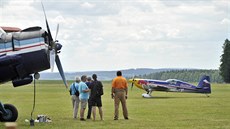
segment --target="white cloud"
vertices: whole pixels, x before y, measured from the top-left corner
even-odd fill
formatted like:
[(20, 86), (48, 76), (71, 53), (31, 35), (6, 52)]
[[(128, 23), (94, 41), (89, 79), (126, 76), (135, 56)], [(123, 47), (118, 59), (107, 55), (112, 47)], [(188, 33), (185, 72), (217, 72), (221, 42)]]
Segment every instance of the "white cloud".
[(224, 18), (221, 22), (221, 24), (228, 25), (230, 24), (230, 19), (226, 18)]
[(85, 2), (81, 4), (81, 7), (86, 8), (94, 8), (96, 6), (88, 2)]
[[(229, 28), (230, 24), (229, 9), (229, 2), (226, 0), (214, 1), (187, 1), (179, 0), (165, 1), (157, 0), (131, 1), (127, 0), (111, 1), (75, 1), (71, 0), (63, 1), (52, 1), (48, 0), (43, 2), (52, 32), (54, 37), (57, 24), (60, 24), (58, 39), (63, 45), (62, 51), (60, 55), (64, 69), (67, 71), (104, 70), (128, 68), (149, 67), (153, 68), (172, 67), (211, 68), (219, 68), (219, 58), (222, 52), (221, 47), (224, 40), (230, 36)], [(31, 0), (27, 2), (22, 1), (11, 0), (3, 6), (0, 5), (0, 26), (17, 26), (23, 28), (36, 25), (42, 26), (45, 30), (44, 16), (40, 6), (40, 2)]]

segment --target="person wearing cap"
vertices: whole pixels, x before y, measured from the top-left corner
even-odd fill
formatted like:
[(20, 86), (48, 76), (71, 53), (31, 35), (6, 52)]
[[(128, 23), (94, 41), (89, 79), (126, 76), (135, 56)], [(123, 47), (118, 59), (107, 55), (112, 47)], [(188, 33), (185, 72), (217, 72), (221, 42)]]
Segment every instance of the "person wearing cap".
[(95, 74), (92, 75), (93, 80), (90, 85), (91, 90), (90, 99), (90, 104), (92, 107), (93, 120), (95, 121), (96, 117), (96, 107), (98, 107), (99, 111), (100, 119), (103, 120), (103, 116), (102, 105), (101, 97), (103, 94), (103, 86), (100, 80), (99, 82), (97, 79), (97, 75)]
[(77, 95), (74, 93), (78, 92), (78, 87), (80, 80), (80, 78), (78, 77), (76, 77), (76, 81), (75, 82), (71, 84), (70, 88), (71, 94), (70, 92), (71, 96), (71, 99), (73, 107), (73, 118), (75, 118), (76, 120), (77, 117), (79, 105), (80, 99), (79, 101), (79, 96), (75, 96)]
[(121, 71), (117, 71), (117, 77), (114, 78), (112, 82), (112, 86), (111, 95), (113, 100), (114, 98), (114, 106), (115, 110), (114, 115), (114, 120), (118, 120), (119, 112), (119, 104), (121, 101), (123, 113), (124, 119), (128, 120), (128, 112), (126, 104), (126, 101), (128, 93), (128, 85), (127, 81), (123, 76), (122, 78), (122, 73)]

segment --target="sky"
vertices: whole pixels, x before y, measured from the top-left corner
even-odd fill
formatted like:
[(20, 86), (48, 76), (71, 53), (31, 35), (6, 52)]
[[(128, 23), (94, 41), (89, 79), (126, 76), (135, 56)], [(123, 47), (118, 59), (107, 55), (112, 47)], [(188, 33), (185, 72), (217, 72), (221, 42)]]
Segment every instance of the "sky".
[[(57, 25), (59, 23), (59, 29), (57, 38), (63, 46), (59, 56), (61, 60), (64, 71), (68, 72), (75, 71), (97, 71), (101, 70), (105, 71), (126, 69), (133, 68), (188, 68), (211, 69), (218, 69), (220, 64), (220, 57), (223, 51), (222, 47), (226, 38), (230, 39), (230, 0), (42, 0), (53, 37), (55, 37)], [(23, 29), (34, 26), (40, 26), (46, 30), (45, 19), (40, 0), (0, 0), (0, 26), (11, 26)], [(57, 71), (56, 66), (53, 71)]]

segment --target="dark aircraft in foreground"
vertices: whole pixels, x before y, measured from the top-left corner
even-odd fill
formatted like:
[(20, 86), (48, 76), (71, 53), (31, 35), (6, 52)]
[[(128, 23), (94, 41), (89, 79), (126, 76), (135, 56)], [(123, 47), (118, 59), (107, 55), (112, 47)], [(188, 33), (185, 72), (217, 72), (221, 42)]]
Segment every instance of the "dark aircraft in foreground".
[(154, 91), (174, 92), (178, 92), (193, 93), (200, 93), (205, 94), (208, 96), (211, 92), (210, 76), (202, 76), (197, 86), (194, 85), (180, 80), (174, 79), (169, 79), (165, 81), (160, 80), (144, 79), (139, 79), (133, 78), (128, 81), (132, 83), (132, 87), (134, 85), (139, 88), (148, 92), (141, 95), (146, 98), (152, 97), (151, 94)]
[[(12, 27), (0, 27), (0, 83), (5, 83), (11, 80), (14, 87), (22, 86), (31, 83), (35, 79), (39, 79), (39, 72), (52, 68), (50, 69), (52, 70), (54, 66), (54, 62), (56, 62), (57, 67), (67, 89), (67, 84), (60, 60), (58, 54), (61, 50), (62, 46), (56, 39), (59, 28), (57, 25), (57, 28), (55, 40), (53, 39), (46, 16), (45, 11), (43, 5), (42, 5), (45, 17), (46, 27), (47, 27), (47, 31), (38, 26), (32, 27), (22, 30), (18, 28)], [(18, 116), (18, 112), (16, 108), (11, 104), (4, 104), (0, 102), (0, 122), (11, 121), (16, 121)]]

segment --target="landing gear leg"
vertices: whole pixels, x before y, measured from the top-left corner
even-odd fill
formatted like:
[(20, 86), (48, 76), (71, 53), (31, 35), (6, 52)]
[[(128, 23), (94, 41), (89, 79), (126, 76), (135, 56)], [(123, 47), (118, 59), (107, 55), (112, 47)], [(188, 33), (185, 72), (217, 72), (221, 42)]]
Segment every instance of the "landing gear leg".
[(148, 96), (151, 96), (152, 90), (149, 90), (148, 94), (150, 95)]
[(151, 98), (152, 96), (151, 97), (152, 90), (148, 90), (147, 93), (142, 94), (142, 97), (147, 98)]
[(7, 112), (4, 107), (2, 103), (0, 101), (0, 111), (3, 115), (7, 115)]

